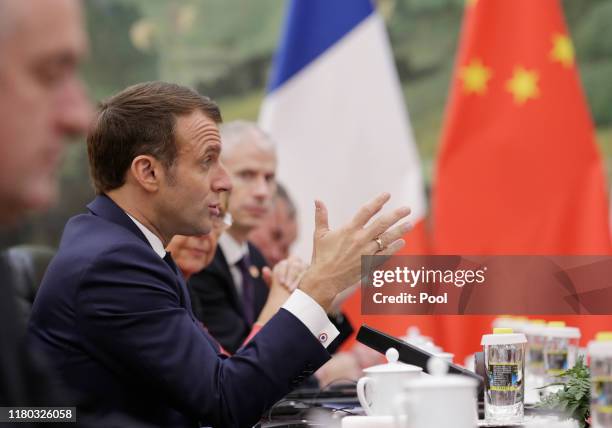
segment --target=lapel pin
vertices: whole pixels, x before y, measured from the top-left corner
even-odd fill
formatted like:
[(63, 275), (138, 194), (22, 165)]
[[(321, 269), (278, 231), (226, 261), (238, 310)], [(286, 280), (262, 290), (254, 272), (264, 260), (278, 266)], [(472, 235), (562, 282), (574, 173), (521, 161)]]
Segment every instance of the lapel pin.
[(252, 277), (255, 278), (259, 278), (260, 274), (260, 273), (259, 269), (256, 266), (252, 265), (249, 268), (249, 272)]

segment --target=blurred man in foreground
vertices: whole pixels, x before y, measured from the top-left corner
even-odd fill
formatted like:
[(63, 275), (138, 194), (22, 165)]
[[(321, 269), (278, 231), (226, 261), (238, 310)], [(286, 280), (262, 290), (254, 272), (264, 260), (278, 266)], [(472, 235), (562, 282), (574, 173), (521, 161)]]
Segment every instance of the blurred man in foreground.
[[(85, 97), (83, 87), (77, 75), (77, 67), (88, 45), (82, 21), (80, 2), (76, 0), (0, 0), (0, 231), (21, 221), (29, 212), (44, 209), (55, 200), (57, 189), (56, 175), (66, 139), (84, 131), (90, 119), (91, 109)], [(0, 256), (0, 406), (31, 405), (48, 404), (59, 398), (48, 389), (46, 378), (23, 345), (23, 328), (15, 303), (9, 270), (4, 256)]]
[(99, 196), (89, 205), (90, 213), (74, 217), (67, 223), (57, 256), (52, 261), (35, 302), (29, 329), (30, 336), (84, 401), (94, 403), (100, 417), (111, 411), (161, 426), (184, 427), (214, 426), (231, 427), (251, 427), (267, 409), (330, 358), (325, 348), (337, 334), (325, 314), (336, 295), (359, 279), (361, 254), (391, 254), (401, 248), (408, 225), (395, 223), (410, 213), (404, 207), (374, 218), (391, 196), (384, 193), (367, 204), (345, 226), (333, 231), (329, 229), (324, 203), (316, 201), (313, 261), (296, 291), (250, 342), (229, 358), (220, 355), (218, 346), (194, 317), (183, 277), (164, 249), (174, 235), (201, 235), (211, 231), (211, 218), (219, 214), (219, 194), (230, 189), (230, 180), (219, 160), (222, 144), (217, 124), (222, 120), (215, 104), (187, 88), (157, 81), (131, 87), (103, 103), (87, 139), (91, 173)]
[(0, 196), (2, 200), (0, 211), (0, 223), (5, 225), (21, 220), (28, 211), (46, 208), (55, 200), (57, 189), (56, 176), (64, 148), (65, 138), (83, 133), (91, 116), (91, 110), (84, 95), (83, 87), (76, 73), (78, 65), (87, 48), (87, 40), (82, 23), (80, 3), (76, 0), (33, 0), (29, 1), (11, 0), (0, 0), (0, 119), (2, 123), (0, 130)]

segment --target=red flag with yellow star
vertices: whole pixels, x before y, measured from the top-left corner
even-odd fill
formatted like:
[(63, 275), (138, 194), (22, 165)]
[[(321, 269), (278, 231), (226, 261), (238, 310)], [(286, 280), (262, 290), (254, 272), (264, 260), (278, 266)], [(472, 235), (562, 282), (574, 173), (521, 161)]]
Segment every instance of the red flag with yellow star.
[[(462, 32), (445, 120), (433, 197), (433, 238), (435, 251), (439, 254), (608, 254), (611, 250), (605, 178), (601, 158), (595, 143), (593, 125), (579, 79), (573, 47), (558, 0), (474, 0), (467, 3)], [(479, 337), (489, 328), (491, 318), (450, 317), (444, 321), (442, 342), (459, 354), (475, 351), (479, 346)], [(608, 318), (591, 318), (586, 325), (582, 319), (583, 338), (589, 339), (595, 329), (611, 326)]]

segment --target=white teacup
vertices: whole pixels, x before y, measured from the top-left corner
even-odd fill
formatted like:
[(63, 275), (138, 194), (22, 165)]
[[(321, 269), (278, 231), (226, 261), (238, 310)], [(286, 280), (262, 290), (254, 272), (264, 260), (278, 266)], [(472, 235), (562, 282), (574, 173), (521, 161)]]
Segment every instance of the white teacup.
[(404, 384), (403, 393), (396, 396), (393, 403), (396, 426), (403, 428), (474, 428), (477, 424), (477, 403), (476, 399), (477, 387), (477, 381), (471, 378), (458, 375), (447, 375), (448, 365), (443, 359), (433, 357), (428, 363), (428, 372), (433, 375), (410, 380)]
[(357, 394), (361, 405), (367, 416), (392, 416), (394, 409), (393, 404), (395, 399), (402, 393), (404, 383), (409, 380), (420, 377), (422, 373), (422, 368), (398, 362), (399, 353), (395, 348), (391, 348), (385, 353), (388, 363), (367, 368), (362, 371), (367, 375), (359, 379), (357, 386)]

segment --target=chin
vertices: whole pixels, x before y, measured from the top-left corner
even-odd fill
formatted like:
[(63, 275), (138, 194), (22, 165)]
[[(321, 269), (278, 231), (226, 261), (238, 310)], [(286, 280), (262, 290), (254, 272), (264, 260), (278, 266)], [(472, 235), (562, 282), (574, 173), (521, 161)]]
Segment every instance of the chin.
[(258, 228), (262, 223), (264, 218), (252, 217), (250, 217), (246, 219), (245, 220), (239, 223), (244, 227), (252, 230)]
[(205, 235), (211, 234), (212, 226), (211, 224), (207, 224), (198, 228), (197, 232), (192, 234), (192, 236)]

